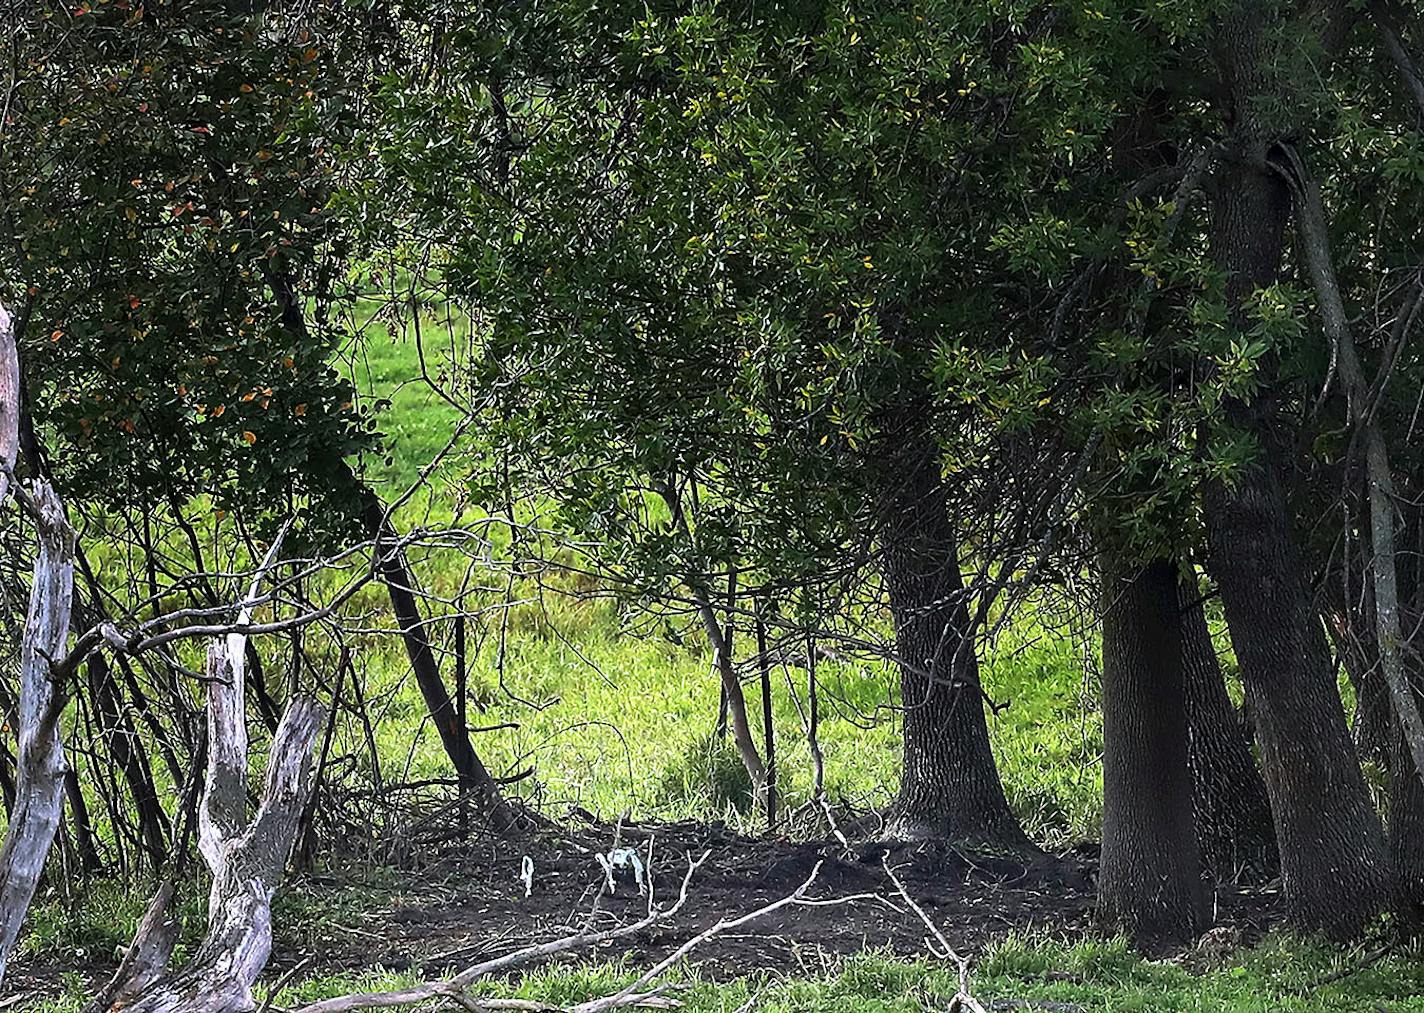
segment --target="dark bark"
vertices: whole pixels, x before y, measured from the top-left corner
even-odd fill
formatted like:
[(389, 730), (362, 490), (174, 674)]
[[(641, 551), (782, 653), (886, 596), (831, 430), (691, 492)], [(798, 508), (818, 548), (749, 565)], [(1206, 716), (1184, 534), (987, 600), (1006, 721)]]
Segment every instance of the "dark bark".
[(766, 624), (759, 612), (756, 621), (756, 635), (762, 706), (763, 739), (767, 769), (766, 808), (768, 830), (772, 833), (776, 830), (778, 794), (773, 709), (770, 672), (771, 664), (768, 652)]
[[(414, 593), (416, 585), (401, 551), (391, 551), (394, 533), (381, 499), (342, 462), (336, 463), (337, 479), (346, 482), (360, 499), (360, 517), (368, 538), (376, 540), (379, 566), (419, 688), (443, 746), (461, 782), (461, 791), (471, 793), (495, 829), (511, 829), (517, 822), (513, 808), (503, 798), (498, 785), (475, 752), (466, 726), (459, 722), (457, 712), (426, 635)], [(263, 273), (274, 295), (284, 326), (294, 334), (308, 337), (307, 323), (293, 279), (282, 272), (269, 270)], [(314, 462), (328, 467), (330, 462)]]
[(135, 727), (119, 701), (118, 688), (106, 661), (100, 653), (94, 653), (86, 665), (90, 692), (110, 758), (122, 774), (133, 802), (146, 857), (154, 869), (159, 869), (167, 855), (169, 827), (168, 820), (159, 800), (149, 760)]
[(66, 806), (74, 837), (74, 842), (81, 869), (84, 873), (97, 872), (103, 865), (97, 846), (89, 808), (76, 771), (70, 766), (64, 774), (64, 790)]
[(1233, 643), (1255, 719), (1263, 769), (1275, 823), (1287, 919), (1293, 927), (1341, 938), (1357, 935), (1383, 907), (1386, 898), (1384, 836), (1353, 747), (1322, 630), (1306, 590), (1304, 573), (1279, 481), (1268, 459), (1248, 466), (1233, 489), (1217, 483), (1208, 489), (1206, 503), (1211, 570), (1220, 588)]
[[(1216, 481), (1208, 485), (1204, 498), (1209, 568), (1219, 587), (1256, 730), (1276, 830), (1287, 919), (1293, 927), (1341, 938), (1357, 935), (1382, 908), (1386, 898), (1384, 838), (1351, 741), (1320, 622), (1307, 592), (1307, 577), (1282, 485), (1272, 397), (1275, 364), (1268, 359), (1261, 367), (1263, 391), (1252, 404), (1228, 402), (1224, 419), (1253, 438), (1260, 452), (1231, 483)], [(1236, 325), (1245, 327), (1244, 305), (1252, 292), (1279, 280), (1291, 202), (1285, 182), (1266, 162), (1283, 126), (1269, 120), (1281, 91), (1274, 45), (1288, 26), (1278, 24), (1281, 6), (1243, 0), (1220, 21), (1214, 48), (1221, 76), (1221, 106), (1232, 135), (1211, 188), (1211, 254), (1226, 274), (1228, 300)], [(1335, 21), (1333, 13), (1319, 22), (1328, 33)]]
[[(1392, 725), (1392, 747), (1390, 751), (1387, 832), (1388, 853), (1394, 882), (1395, 908), (1403, 929), (1412, 934), (1424, 932), (1424, 784), (1417, 772), (1403, 733), (1396, 725)], [(1417, 670), (1411, 671), (1417, 698), (1421, 696), (1419, 685), (1424, 681)]]
[(941, 474), (937, 446), (912, 420), (886, 435), (896, 441), (886, 454), (884, 517), (882, 540), (883, 571), (895, 625), (903, 714), (903, 759), (901, 785), (886, 835), (895, 838), (942, 836), (980, 846), (1026, 852), (1035, 851), (1008, 805), (993, 758), (984, 713), (972, 627), (957, 555), (957, 542)]
[(1220, 880), (1236, 880), (1245, 875), (1273, 875), (1278, 866), (1274, 829), (1265, 785), (1252, 752), (1249, 738), (1230, 697), (1206, 621), (1202, 598), (1194, 580), (1185, 577), (1179, 584), (1188, 740), (1188, 764), (1192, 779), (1193, 815), (1203, 863)]
[(1108, 925), (1124, 930), (1135, 945), (1153, 951), (1195, 939), (1207, 919), (1199, 852), (1193, 826), (1192, 785), (1188, 770), (1183, 636), (1179, 610), (1177, 566), (1161, 558), (1145, 565), (1127, 566), (1106, 558), (1103, 572), (1102, 639), (1104, 826), (1098, 886), (1099, 915)]
[(485, 815), (497, 829), (508, 829), (515, 824), (515, 814), (501, 795), (497, 784), (473, 748), (467, 727), (459, 723), (457, 709), (440, 674), (437, 661), (424, 630), (422, 617), (414, 594), (415, 582), (401, 551), (393, 545), (393, 536), (384, 505), (374, 493), (365, 490), (362, 518), (369, 536), (377, 541), (378, 565), (392, 605), (415, 677), (430, 716), (461, 783), (461, 791), (471, 793)]

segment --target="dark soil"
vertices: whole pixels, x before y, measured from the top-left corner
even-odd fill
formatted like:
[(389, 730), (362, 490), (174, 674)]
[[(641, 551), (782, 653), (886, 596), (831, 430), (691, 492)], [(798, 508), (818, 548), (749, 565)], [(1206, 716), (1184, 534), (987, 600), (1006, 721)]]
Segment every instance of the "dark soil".
[[(805, 897), (820, 902), (874, 894), (844, 903), (789, 906), (700, 945), (691, 957), (704, 974), (717, 979), (766, 970), (809, 973), (824, 970), (842, 956), (872, 949), (910, 956), (926, 953), (927, 929), (898, 897), (881, 864), (884, 855), (918, 904), (961, 953), (973, 953), (1009, 933), (1073, 939), (1091, 932), (1096, 856), (1091, 848), (1026, 861), (966, 854), (940, 842), (860, 846), (848, 853), (834, 843), (810, 844), (738, 836), (715, 824), (658, 824), (642, 826), (591, 826), (514, 841), (446, 848), (401, 874), (398, 889), (353, 900), (346, 879), (328, 876), (303, 878), (291, 886), (288, 900), (308, 913), (291, 925), (279, 905), (276, 948), (269, 974), (279, 974), (302, 962), (304, 974), (381, 967), (440, 975), (527, 944), (569, 934), (589, 922), (603, 928), (639, 919), (647, 908), (630, 877), (608, 895), (595, 853), (609, 849), (615, 838), (646, 856), (651, 840), (655, 893), (662, 907), (675, 900), (690, 858), (711, 852), (691, 882), (688, 902), (676, 918), (592, 953), (574, 954), (571, 959), (623, 959), (645, 967), (723, 918), (740, 916), (797, 890), (820, 861), (820, 873)], [(1233, 940), (1250, 942), (1272, 921), (1276, 898), (1272, 892), (1222, 888), (1217, 895), (1218, 922)], [(112, 971), (111, 954), (90, 965), (20, 962), (12, 971), (6, 992), (52, 992), (67, 971), (98, 980)], [(534, 890), (527, 899), (518, 873), (526, 853), (534, 861)]]

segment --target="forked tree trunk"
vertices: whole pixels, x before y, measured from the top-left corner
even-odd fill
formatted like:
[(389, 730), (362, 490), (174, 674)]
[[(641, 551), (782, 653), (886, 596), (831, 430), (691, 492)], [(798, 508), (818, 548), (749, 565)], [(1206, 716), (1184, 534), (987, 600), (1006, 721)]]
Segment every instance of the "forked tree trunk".
[(1205, 928), (1206, 911), (1199, 852), (1193, 825), (1192, 786), (1187, 763), (1187, 728), (1182, 628), (1179, 616), (1178, 566), (1165, 558), (1129, 567), (1105, 558), (1102, 594), (1102, 673), (1104, 824), (1098, 887), (1099, 915), (1107, 925), (1123, 930), (1136, 946), (1152, 951), (1191, 941)]
[(62, 691), (51, 678), (51, 660), (63, 657), (69, 628), (72, 587), (73, 534), (66, 521), (61, 503), (47, 483), (37, 483), (33, 491), (39, 547), (21, 651), (20, 692), (17, 713), (18, 748), (14, 807), (0, 853), (0, 987), (23, 919), (32, 899), (61, 819), (67, 765), (61, 743), (59, 721), (63, 700)]
[(1244, 875), (1271, 876), (1278, 867), (1274, 830), (1265, 784), (1255, 761), (1247, 735), (1226, 688), (1222, 669), (1209, 633), (1202, 599), (1194, 579), (1184, 576), (1179, 589), (1188, 737), (1188, 765), (1191, 773), (1194, 821), (1203, 864), (1220, 880), (1236, 880)]
[(247, 810), (248, 743), (244, 702), (245, 665), (243, 636), (235, 634), (214, 643), (209, 650), (207, 720), (209, 741), (207, 779), (198, 815), (199, 849), (212, 874), (207, 934), (192, 959), (180, 972), (167, 973), (175, 937), (171, 885), (165, 884), (154, 899), (119, 974), (91, 1008), (138, 1013), (244, 1013), (255, 1008), (251, 987), (268, 962), (272, 944), (271, 899), (281, 882), (309, 793), (313, 746), (322, 724), (322, 707), (309, 698), (293, 698), (281, 720), (270, 750), (266, 782), (256, 814), (249, 820)]
[(885, 460), (887, 491), (882, 529), (883, 572), (895, 626), (903, 715), (903, 758), (900, 790), (886, 832), (890, 838), (946, 837), (976, 846), (1036, 852), (1009, 807), (996, 768), (985, 719), (972, 626), (959, 567), (956, 538), (940, 470), (938, 448), (912, 419), (886, 438), (895, 441)]

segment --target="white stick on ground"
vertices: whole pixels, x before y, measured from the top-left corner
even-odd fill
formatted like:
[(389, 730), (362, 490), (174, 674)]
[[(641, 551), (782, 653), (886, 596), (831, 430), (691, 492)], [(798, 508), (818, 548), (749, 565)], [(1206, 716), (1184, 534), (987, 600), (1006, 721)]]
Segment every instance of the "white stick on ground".
[(958, 977), (958, 991), (950, 1003), (947, 1013), (953, 1013), (957, 1010), (966, 1009), (973, 1013), (988, 1013), (970, 992), (970, 959), (959, 954), (936, 924), (914, 900), (890, 866), (888, 856), (882, 856), (882, 865), (887, 876), (907, 905), (930, 931), (940, 946), (940, 951), (930, 946), (931, 953), (938, 958), (951, 960), (957, 965)]

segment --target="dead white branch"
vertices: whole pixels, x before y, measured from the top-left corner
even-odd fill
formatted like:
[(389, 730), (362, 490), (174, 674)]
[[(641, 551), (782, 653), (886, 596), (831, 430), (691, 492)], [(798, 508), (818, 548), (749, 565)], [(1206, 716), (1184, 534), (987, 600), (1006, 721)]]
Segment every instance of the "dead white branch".
[(914, 900), (902, 882), (895, 874), (888, 862), (888, 856), (882, 856), (882, 865), (887, 876), (900, 896), (932, 934), (939, 945), (938, 950), (931, 944), (930, 951), (936, 958), (952, 960), (957, 966), (958, 978), (958, 991), (950, 1003), (947, 1013), (954, 1013), (962, 1008), (974, 1013), (988, 1013), (970, 992), (970, 977), (971, 963), (968, 957), (959, 954), (936, 924)]
[[(271, 900), (281, 881), (310, 789), (313, 747), (323, 722), (323, 709), (311, 698), (291, 700), (275, 734), (269, 756), (265, 786), (256, 814), (249, 820), (247, 810), (248, 741), (244, 703), (246, 635), (233, 632), (211, 644), (208, 657), (207, 686), (208, 761), (205, 786), (198, 814), (199, 851), (212, 873), (207, 934), (191, 962), (178, 973), (165, 973), (172, 950), (172, 923), (161, 897), (156, 899), (130, 950), (134, 977), (113, 987), (108, 1007), (138, 1013), (237, 1013), (255, 1008), (251, 987), (269, 960), (272, 945)], [(256, 574), (248, 601), (254, 600), (259, 582), (275, 564), (280, 538)], [(243, 607), (238, 626), (249, 623), (251, 608)]]
[(9, 487), (18, 458), (19, 444), (20, 391), (20, 377), (17, 344), (12, 316), (4, 305), (0, 303), (0, 502), (4, 499)]
[(60, 736), (59, 719), (64, 693), (52, 677), (51, 660), (63, 655), (70, 622), (74, 538), (57, 495), (46, 483), (37, 483), (30, 498), (39, 542), (27, 619), (22, 641), (18, 725), (18, 755), (15, 802), (4, 842), (0, 849), (0, 986), (3, 982), (9, 957), (34, 894), (60, 820), (66, 764)]
[[(1349, 415), (1364, 446), (1366, 495), (1369, 508), (1371, 547), (1370, 571), (1374, 596), (1376, 635), (1380, 664), (1395, 711), (1418, 775), (1424, 779), (1424, 721), (1406, 673), (1403, 653), (1404, 639), (1400, 617), (1395, 544), (1394, 482), (1386, 440), (1372, 407), (1371, 384), (1365, 376), (1349, 324), (1330, 248), (1327, 222), (1319, 191), (1293, 148), (1284, 148), (1288, 164), (1283, 174), (1296, 195), (1300, 237), (1326, 335), (1337, 354)], [(1388, 378), (1384, 370), (1372, 386), (1382, 391)]]

